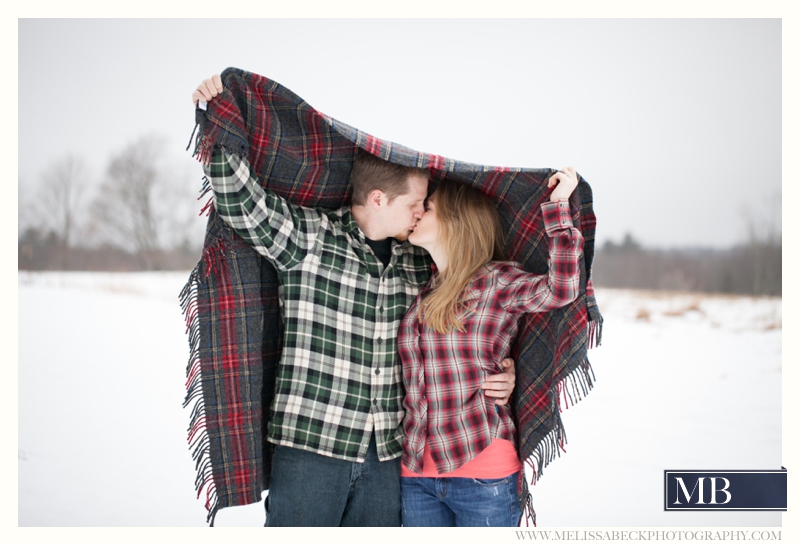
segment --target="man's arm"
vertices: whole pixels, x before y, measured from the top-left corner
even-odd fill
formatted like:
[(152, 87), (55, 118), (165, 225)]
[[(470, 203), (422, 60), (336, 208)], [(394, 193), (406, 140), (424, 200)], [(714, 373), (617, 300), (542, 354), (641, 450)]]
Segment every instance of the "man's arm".
[(260, 254), (264, 256), (279, 270), (288, 269), (300, 262), (314, 245), (319, 232), (322, 218), (318, 211), (294, 205), (272, 192), (261, 187), (256, 178), (252, 177), (248, 161), (236, 155), (228, 153), (218, 147), (213, 150), (210, 162), (203, 167), (213, 189), (215, 209), (219, 216)]
[[(203, 168), (212, 186), (215, 209), (222, 219), (258, 252), (269, 260), (278, 270), (290, 268), (301, 261), (315, 242), (321, 222), (320, 214), (315, 210), (293, 205), (273, 192), (263, 188), (251, 172), (248, 160), (215, 147), (210, 160)], [(223, 91), (223, 85), (218, 73), (202, 82), (192, 94), (192, 101), (197, 107), (205, 109), (203, 102), (210, 102)]]
[(486, 396), (495, 398), (496, 405), (505, 405), (509, 402), (515, 386), (515, 369), (514, 360), (507, 358), (503, 360), (502, 364), (506, 371), (491, 376), (480, 386), (484, 391)]

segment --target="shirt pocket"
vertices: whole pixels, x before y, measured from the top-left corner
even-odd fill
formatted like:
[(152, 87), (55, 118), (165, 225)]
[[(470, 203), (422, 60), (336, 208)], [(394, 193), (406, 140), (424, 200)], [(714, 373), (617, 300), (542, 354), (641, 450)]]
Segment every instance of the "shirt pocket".
[(314, 258), (317, 262), (319, 267), (334, 274), (347, 274), (349, 275), (357, 273), (360, 267), (360, 262), (355, 254), (350, 255), (346, 249), (334, 246), (320, 245), (314, 253)]

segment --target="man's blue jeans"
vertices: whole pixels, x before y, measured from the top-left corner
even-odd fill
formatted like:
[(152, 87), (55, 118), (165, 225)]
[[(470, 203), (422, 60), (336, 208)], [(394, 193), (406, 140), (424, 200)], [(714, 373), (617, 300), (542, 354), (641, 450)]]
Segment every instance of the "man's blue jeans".
[(521, 515), (518, 502), (518, 472), (507, 477), (499, 479), (449, 478), (401, 477), (403, 526), (434, 526), (438, 527), (457, 526), (461, 527), (494, 526), (513, 527), (518, 526)]
[(400, 457), (383, 463), (378, 460), (375, 440), (373, 432), (364, 463), (349, 462), (285, 446), (275, 446), (269, 492), (265, 505), (267, 526), (400, 526), (401, 507), (400, 500)]

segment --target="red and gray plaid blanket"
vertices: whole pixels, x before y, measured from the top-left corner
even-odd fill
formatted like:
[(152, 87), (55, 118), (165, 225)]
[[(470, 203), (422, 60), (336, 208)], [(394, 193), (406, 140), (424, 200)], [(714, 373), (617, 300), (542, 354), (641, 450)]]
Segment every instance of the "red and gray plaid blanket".
[[(217, 217), (209, 200), (204, 209), (209, 216), (202, 255), (180, 296), (189, 335), (190, 353), (184, 406), (191, 406), (189, 441), (197, 471), (196, 488), (199, 497), (204, 489), (209, 521), (221, 508), (258, 502), (268, 485), (272, 446), (264, 440), (276, 369), (280, 356), (282, 332), (276, 271)], [(230, 67), (221, 74), (225, 90), (209, 104), (208, 112), (197, 111), (198, 132), (193, 153), (201, 161), (207, 161), (214, 144), (247, 158), (263, 186), (302, 206), (336, 209), (350, 202), (349, 171), (360, 148), (397, 164), (429, 168), (433, 185), (447, 177), (480, 189), (496, 201), (509, 236), (508, 256), (535, 273), (545, 274), (549, 254), (539, 205), (548, 197), (547, 180), (556, 170), (484, 166), (416, 151), (370, 135), (320, 113), (287, 88), (268, 78)], [(566, 438), (559, 411), (587, 395), (594, 378), (587, 356), (589, 346), (600, 342), (602, 319), (594, 297), (590, 275), (594, 250), (595, 218), (590, 187), (582, 178), (570, 201), (574, 223), (586, 239), (581, 264), (581, 295), (569, 306), (547, 313), (528, 314), (522, 319), (512, 355), (516, 361), (516, 386), (513, 398), (520, 458), (533, 468), (534, 481), (563, 448)], [(200, 198), (211, 190), (206, 180)]]

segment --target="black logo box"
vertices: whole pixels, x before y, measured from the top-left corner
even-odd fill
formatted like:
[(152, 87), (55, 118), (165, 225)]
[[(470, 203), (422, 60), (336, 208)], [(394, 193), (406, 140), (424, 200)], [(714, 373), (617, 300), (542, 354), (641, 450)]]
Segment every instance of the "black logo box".
[(783, 467), (779, 470), (664, 470), (664, 511), (704, 510), (735, 511), (787, 511), (787, 470)]

